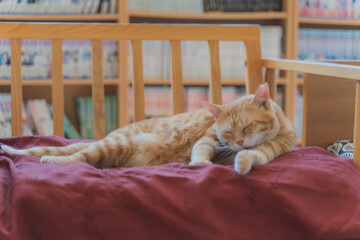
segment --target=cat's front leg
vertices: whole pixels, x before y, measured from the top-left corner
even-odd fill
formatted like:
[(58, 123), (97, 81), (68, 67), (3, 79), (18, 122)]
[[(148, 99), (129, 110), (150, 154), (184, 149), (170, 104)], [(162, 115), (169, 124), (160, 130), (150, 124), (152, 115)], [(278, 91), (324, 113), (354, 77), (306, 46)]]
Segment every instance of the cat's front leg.
[(263, 163), (263, 164), (267, 162), (265, 154), (257, 150), (242, 150), (236, 154), (234, 161), (234, 168), (236, 172), (240, 175), (246, 175), (251, 169), (253, 165), (257, 165), (254, 163), (259, 163), (257, 164)]
[(234, 168), (236, 172), (240, 175), (245, 175), (251, 170), (252, 166), (258, 165), (265, 164), (271, 161), (276, 157), (286, 152), (290, 151), (294, 148), (295, 142), (295, 135), (292, 133), (287, 133), (279, 135), (272, 140), (254, 148), (249, 150), (243, 150), (237, 153), (234, 160)]
[(196, 142), (192, 149), (191, 158), (189, 165), (195, 165), (211, 164), (213, 163), (209, 160), (213, 157), (214, 153), (214, 150), (217, 145), (217, 141), (212, 138), (208, 137), (203, 137)]

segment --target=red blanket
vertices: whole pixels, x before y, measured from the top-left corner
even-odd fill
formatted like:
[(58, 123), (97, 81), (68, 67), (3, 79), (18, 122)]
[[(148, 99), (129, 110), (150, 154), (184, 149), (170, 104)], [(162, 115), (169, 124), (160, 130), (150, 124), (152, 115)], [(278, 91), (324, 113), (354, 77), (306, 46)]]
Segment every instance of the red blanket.
[[(29, 156), (0, 154), (0, 239), (72, 239), (216, 239), (335, 239), (360, 238), (360, 171), (350, 159), (336, 157), (322, 149), (314, 147), (310, 147), (290, 152), (279, 157), (268, 164), (254, 167), (247, 176), (240, 176), (235, 173), (232, 166), (209, 165), (205, 166), (188, 166), (181, 164), (171, 164), (154, 167), (140, 167), (128, 169), (97, 169), (84, 163), (76, 162), (64, 165), (58, 164), (40, 164), (38, 158)], [(53, 137), (19, 137), (0, 139), (0, 143), (20, 148), (43, 145), (65, 145), (75, 141)]]

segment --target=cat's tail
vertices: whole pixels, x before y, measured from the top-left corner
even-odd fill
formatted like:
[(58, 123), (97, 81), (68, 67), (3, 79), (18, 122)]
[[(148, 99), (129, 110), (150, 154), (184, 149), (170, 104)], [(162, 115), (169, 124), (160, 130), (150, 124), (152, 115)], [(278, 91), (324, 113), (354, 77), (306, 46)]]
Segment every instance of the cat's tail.
[(62, 147), (34, 147), (26, 149), (15, 149), (9, 146), (5, 145), (1, 145), (0, 148), (5, 152), (11, 154), (16, 154), (29, 155), (33, 156), (40, 157), (47, 155), (54, 156), (68, 156), (85, 148), (89, 146), (92, 143), (88, 142), (90, 143), (77, 143)]

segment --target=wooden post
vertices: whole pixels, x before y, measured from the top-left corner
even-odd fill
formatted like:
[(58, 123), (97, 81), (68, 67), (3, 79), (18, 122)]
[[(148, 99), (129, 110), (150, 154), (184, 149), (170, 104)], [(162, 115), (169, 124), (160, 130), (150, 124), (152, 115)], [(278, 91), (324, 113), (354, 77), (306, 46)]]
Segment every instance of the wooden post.
[(104, 88), (102, 66), (102, 40), (92, 40), (92, 51), (93, 73), (92, 92), (93, 100), (94, 122), (94, 139), (101, 139), (105, 137), (105, 124), (104, 101)]
[(172, 40), (171, 42), (170, 40), (171, 54), (171, 70), (172, 74), (171, 83), (172, 90), (173, 104), (173, 113), (176, 114), (183, 113), (184, 111), (184, 104), (183, 83), (182, 69), (181, 50), (181, 41), (177, 40)]
[(266, 68), (265, 75), (265, 82), (267, 82), (269, 86), (270, 94), (270, 98), (274, 101), (276, 101), (277, 87), (275, 73), (275, 69)]
[(219, 53), (219, 41), (208, 41), (210, 61), (211, 73), (210, 90), (211, 98), (211, 102), (215, 104), (222, 104), (222, 100), (221, 91), (222, 88), (221, 81), (220, 58)]
[(62, 40), (58, 39), (59, 40), (52, 40), (52, 92), (53, 114), (53, 134), (59, 136), (64, 137), (64, 95), (63, 76), (63, 72), (62, 65), (63, 61), (62, 50)]
[(254, 94), (256, 91), (259, 85), (263, 83), (262, 69), (261, 60), (261, 51), (260, 40), (253, 40), (251, 41), (245, 41), (246, 52), (247, 60), (247, 79), (246, 84), (247, 84), (246, 88), (247, 94)]
[[(285, 27), (286, 35), (286, 59), (297, 59), (298, 55), (297, 47), (298, 35), (298, 30), (299, 26), (298, 21), (298, 0), (290, 1), (286, 0), (286, 4), (284, 5), (285, 9), (284, 9), (287, 13), (287, 19)], [(285, 114), (294, 125), (295, 122), (296, 95), (297, 87), (297, 72), (287, 71), (286, 74), (285, 97)]]
[(21, 39), (11, 39), (11, 112), (12, 136), (22, 136), (22, 104), (23, 100), (22, 99), (21, 66)]
[(135, 122), (140, 121), (145, 119), (144, 94), (144, 89), (143, 68), (142, 47), (142, 41), (140, 40), (132, 40), (133, 64), (133, 79), (134, 113), (134, 120)]
[[(128, 100), (129, 78), (129, 66), (128, 62), (129, 58), (129, 41), (125, 40), (121, 40), (118, 45), (119, 79), (119, 84), (117, 85), (118, 89), (118, 123), (119, 127), (123, 127), (129, 123), (129, 105)], [(128, 0), (118, 0), (118, 23), (129, 23)]]

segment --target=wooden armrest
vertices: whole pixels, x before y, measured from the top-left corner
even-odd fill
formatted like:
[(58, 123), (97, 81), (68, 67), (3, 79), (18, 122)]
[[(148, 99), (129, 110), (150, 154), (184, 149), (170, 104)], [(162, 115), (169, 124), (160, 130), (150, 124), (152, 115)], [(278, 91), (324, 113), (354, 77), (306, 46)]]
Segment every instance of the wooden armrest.
[(315, 62), (296, 60), (274, 59), (262, 59), (261, 65), (268, 69), (279, 69), (300, 72), (323, 75), (356, 80), (355, 112), (354, 131), (354, 150), (353, 159), (356, 165), (360, 167), (360, 67), (335, 63)]
[(278, 69), (287, 70), (306, 73), (317, 74), (321, 75), (345, 78), (349, 79), (360, 80), (360, 67), (334, 63), (317, 62), (297, 60), (278, 59), (268, 58), (263, 58), (261, 63), (263, 67), (273, 69)]

